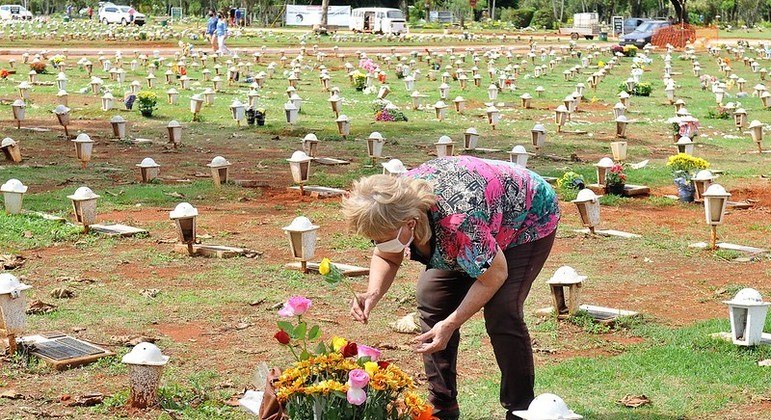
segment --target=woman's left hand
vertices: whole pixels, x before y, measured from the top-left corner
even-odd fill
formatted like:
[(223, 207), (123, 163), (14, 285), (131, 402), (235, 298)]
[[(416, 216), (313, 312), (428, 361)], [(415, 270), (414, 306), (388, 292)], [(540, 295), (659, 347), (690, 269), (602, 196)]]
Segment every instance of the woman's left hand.
[(444, 350), (453, 333), (457, 328), (455, 327), (445, 320), (435, 324), (433, 328), (429, 331), (420, 335), (414, 339), (414, 342), (419, 343), (415, 350), (418, 353), (429, 354)]

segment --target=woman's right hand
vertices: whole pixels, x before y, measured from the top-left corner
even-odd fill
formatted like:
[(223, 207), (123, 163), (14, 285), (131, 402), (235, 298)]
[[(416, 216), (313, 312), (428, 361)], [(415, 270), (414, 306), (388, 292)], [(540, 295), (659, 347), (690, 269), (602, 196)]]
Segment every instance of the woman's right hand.
[(367, 292), (365, 293), (357, 293), (355, 299), (352, 299), (350, 312), (354, 320), (367, 324), (370, 312), (374, 308), (378, 301), (378, 295), (374, 292)]

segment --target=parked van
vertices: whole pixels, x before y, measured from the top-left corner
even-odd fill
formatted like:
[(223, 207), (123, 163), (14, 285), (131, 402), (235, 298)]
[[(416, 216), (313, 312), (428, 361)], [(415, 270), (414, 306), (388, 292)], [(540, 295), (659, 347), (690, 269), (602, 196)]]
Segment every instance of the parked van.
[(25, 7), (18, 5), (0, 5), (0, 20), (32, 20), (32, 13), (28, 11)]
[(406, 32), (406, 24), (404, 16), (401, 10), (392, 8), (357, 8), (352, 10), (349, 26), (349, 29), (355, 32), (383, 33), (394, 34), (401, 34)]

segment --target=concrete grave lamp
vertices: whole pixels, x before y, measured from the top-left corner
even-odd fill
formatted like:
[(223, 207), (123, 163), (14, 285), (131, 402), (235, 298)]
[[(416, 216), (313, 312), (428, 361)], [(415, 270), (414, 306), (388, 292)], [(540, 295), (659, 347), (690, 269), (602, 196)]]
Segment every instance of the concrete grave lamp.
[(171, 120), (167, 125), (168, 143), (172, 144), (175, 149), (181, 144), (182, 140), (182, 126), (177, 120)]
[(284, 107), (286, 122), (292, 125), (296, 123), (298, 118), (298, 109), (294, 103), (290, 100), (284, 104)]
[(703, 202), (703, 194), (712, 183), (717, 176), (710, 171), (705, 169), (698, 172), (692, 179), (694, 187), (694, 202)]
[(474, 150), (477, 148), (479, 137), (478, 131), (473, 127), (467, 129), (464, 133), (464, 150)]
[(112, 94), (108, 91), (101, 97), (102, 111), (110, 111), (114, 106), (114, 98)]
[(452, 140), (449, 136), (443, 135), (445, 136), (441, 136), (435, 145), (436, 153), (437, 157), (440, 158), (449, 156), (453, 156), (454, 152), (454, 144)]
[(341, 110), (342, 99), (337, 93), (333, 93), (328, 100), (330, 104), (332, 110), (335, 115), (335, 117), (339, 117)]
[(614, 166), (613, 160), (607, 157), (603, 157), (594, 165), (596, 168), (597, 184), (605, 186), (605, 180), (607, 172)]
[(493, 101), (497, 100), (499, 89), (497, 85), (493, 84), (491, 84), (488, 88), (488, 96), (489, 100)]
[(244, 104), (239, 101), (238, 99), (234, 99), (230, 106), (231, 116), (236, 122), (238, 127), (240, 127), (241, 122), (245, 117), (246, 108)]
[(60, 72), (57, 76), (56, 81), (58, 90), (66, 90), (67, 83), (68, 79), (66, 75), (62, 72)]
[(527, 152), (524, 146), (520, 145), (515, 145), (509, 153), (510, 157), (510, 162), (515, 163), (520, 166), (527, 167), (527, 162), (529, 157), (534, 154)]
[(293, 257), (301, 262), (301, 272), (308, 273), (307, 262), (313, 259), (315, 252), (317, 237), (317, 231), (320, 226), (313, 225), (307, 217), (301, 216), (294, 219), (291, 224), (282, 228), (288, 236), (290, 248)]
[(565, 105), (559, 105), (555, 110), (555, 123), (558, 127), (558, 132), (561, 132), (562, 127), (564, 126), (567, 120), (569, 112)]
[(84, 133), (80, 133), (75, 139), (71, 140), (75, 147), (76, 157), (81, 163), (82, 169), (86, 168), (88, 162), (91, 160), (92, 156), (94, 141), (90, 137), (90, 136)]
[(28, 187), (24, 185), (17, 179), (11, 179), (0, 186), (0, 192), (3, 192), (5, 211), (9, 214), (19, 214), (22, 210), (23, 196), (27, 191)]
[(447, 104), (444, 101), (440, 100), (441, 101), (437, 101), (434, 105), (435, 114), (438, 121), (443, 121), (446, 117)]
[(368, 155), (373, 161), (378, 158), (381, 158), (384, 144), (386, 139), (378, 132), (372, 132), (367, 139), (367, 149)]
[(623, 141), (616, 142), (611, 142), (610, 144), (614, 162), (615, 161), (622, 162), (626, 161), (627, 153), (627, 142)]
[(768, 308), (771, 303), (763, 301), (762, 295), (756, 290), (751, 288), (744, 288), (737, 293), (731, 300), (722, 302), (728, 305), (729, 309), (729, 315), (731, 326), (731, 337), (734, 344), (744, 346), (754, 346), (760, 344), (762, 340), (763, 330), (767, 314)]
[(764, 127), (762, 123), (757, 120), (753, 120), (749, 126), (751, 136), (753, 141), (757, 144), (759, 153), (763, 153), (762, 146), (763, 139), (764, 135)]
[(525, 420), (580, 420), (584, 417), (570, 410), (562, 398), (554, 394), (546, 393), (537, 396), (530, 404), (527, 410), (514, 410), (510, 413)]
[(304, 184), (308, 182), (310, 174), (310, 164), (312, 160), (304, 151), (295, 151), (287, 161), (290, 167), (290, 172), (292, 176), (294, 183), (298, 184), (300, 189), (301, 194), (304, 194)]
[(679, 153), (684, 153), (689, 155), (693, 154), (694, 147), (694, 143), (689, 137), (685, 136), (681, 136), (678, 140), (676, 144)]
[(626, 108), (626, 107), (623, 103), (619, 102), (618, 102), (614, 105), (613, 109), (614, 117), (615, 120), (621, 116), (625, 116)]
[(338, 132), (343, 138), (347, 138), (348, 135), (350, 135), (350, 118), (343, 114), (342, 114), (334, 121), (336, 121)]
[(628, 118), (624, 114), (615, 119), (616, 125), (616, 137), (621, 138), (626, 138), (626, 135), (629, 122)]
[(197, 209), (188, 203), (183, 203), (178, 204), (173, 211), (169, 212), (170, 219), (174, 221), (177, 228), (178, 238), (179, 242), (187, 245), (189, 255), (194, 255), (193, 245), (195, 244), (196, 240), (197, 221), (198, 213)]
[(532, 143), (536, 150), (540, 150), (545, 145), (546, 137), (546, 130), (544, 124), (536, 123), (531, 130), (531, 139)]
[(733, 115), (735, 126), (740, 130), (746, 127), (748, 123), (746, 110), (743, 108), (739, 108), (734, 111)]
[(25, 118), (26, 114), (26, 105), (24, 101), (20, 99), (16, 99), (12, 104), (12, 111), (14, 120), (16, 121), (17, 129), (20, 129), (21, 123)]
[(309, 157), (313, 158), (317, 157), (317, 153), (319, 141), (317, 137), (314, 133), (309, 133), (303, 138), (302, 142), (302, 146), (303, 150)]
[(64, 90), (59, 90), (56, 95), (57, 99), (57, 104), (59, 105), (68, 106), (68, 93)]
[(526, 109), (530, 109), (531, 107), (532, 96), (528, 93), (524, 93), (524, 94), (520, 96), (520, 99), (522, 108)]
[(453, 101), (455, 108), (456, 112), (462, 114), (465, 110), (466, 99), (465, 99), (461, 96), (457, 96)]
[(21, 153), (20, 148), (17, 142), (10, 138), (6, 136), (0, 143), (0, 147), (6, 160), (11, 162), (18, 163), (22, 161)]
[(712, 184), (706, 189), (702, 195), (704, 202), (705, 215), (706, 223), (711, 227), (711, 249), (716, 249), (717, 233), (716, 227), (723, 223), (727, 202), (731, 195), (719, 184)]
[(400, 176), (404, 174), (408, 171), (400, 159), (392, 159), (387, 162), (381, 164), (383, 167), (383, 175)]
[(89, 187), (81, 187), (76, 190), (74, 194), (67, 197), (72, 201), (74, 213), (77, 221), (83, 225), (85, 233), (88, 233), (90, 226), (96, 223), (97, 215), (97, 200), (101, 197), (95, 194)]
[(113, 131), (113, 135), (115, 138), (122, 139), (126, 137), (126, 127), (127, 121), (121, 115), (116, 115), (110, 119), (111, 126)]
[(214, 185), (218, 187), (222, 184), (227, 183), (228, 179), (230, 163), (224, 157), (220, 156), (215, 156), (212, 160), (207, 166), (210, 168)]
[(498, 123), (499, 125), (500, 119), (500, 113), (498, 109), (494, 106), (491, 106), (486, 109), (487, 119), (488, 117), (488, 122), (492, 127), (493, 130), (496, 130)]
[(597, 196), (591, 189), (582, 189), (578, 194), (575, 200), (571, 200), (577, 207), (583, 226), (588, 228), (591, 233), (595, 234), (595, 228), (600, 224), (600, 206), (599, 199), (603, 196)]
[(65, 131), (66, 138), (69, 138), (68, 126), (70, 122), (70, 109), (63, 105), (57, 105), (52, 112), (55, 114), (60, 125), (62, 125)]
[[(563, 266), (556, 270), (555, 274), (545, 282), (549, 285), (555, 313), (559, 319), (575, 315), (578, 313), (580, 304), (580, 295), (582, 284), (587, 278), (586, 276), (580, 276), (573, 267)], [(565, 294), (565, 288), (569, 290)]]
[(8, 354), (12, 355), (16, 353), (16, 335), (23, 333), (26, 326), (26, 299), (23, 292), (31, 288), (31, 286), (21, 283), (17, 277), (7, 273), (0, 273), (0, 309), (1, 325), (4, 325), (4, 333), (8, 342), (9, 350)]
[(163, 355), (160, 349), (154, 344), (146, 342), (141, 342), (122, 358), (122, 363), (126, 364), (129, 368), (130, 388), (129, 406), (141, 409), (157, 406), (159, 402), (158, 390), (163, 370), (169, 360), (169, 356)]
[(156, 179), (159, 175), (160, 167), (152, 158), (148, 157), (142, 160), (141, 163), (136, 165), (139, 168), (141, 177), (143, 183), (149, 183)]

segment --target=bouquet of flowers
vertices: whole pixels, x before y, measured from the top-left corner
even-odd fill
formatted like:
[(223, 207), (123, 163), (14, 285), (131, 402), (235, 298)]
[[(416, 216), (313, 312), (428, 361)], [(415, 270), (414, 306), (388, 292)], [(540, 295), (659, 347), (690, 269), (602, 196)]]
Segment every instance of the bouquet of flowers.
[(5, 69), (0, 69), (0, 79), (6, 79), (9, 75), (9, 71)]
[(148, 91), (141, 91), (137, 94), (137, 98), (139, 101), (139, 108), (142, 115), (146, 117), (151, 117), (153, 113), (157, 106), (157, 96), (154, 92)]
[(372, 73), (373, 72), (377, 69), (377, 65), (370, 59), (368, 58), (364, 58), (359, 61), (359, 67), (368, 73)]
[[(333, 337), (327, 341), (322, 340), (319, 325), (310, 326), (304, 317), (312, 306), (312, 301), (302, 296), (293, 296), (285, 304), (278, 314), (286, 320), (278, 321), (279, 330), (274, 337), (279, 343), (289, 349), (297, 361), (292, 366), (284, 370), (274, 385), (278, 401), (282, 404), (290, 418), (295, 420), (326, 419), (357, 419), (432, 420), (432, 406), (417, 394), (412, 378), (394, 364), (381, 360), (381, 352), (375, 348), (352, 342), (340, 337)], [(326, 274), (324, 279), (331, 284), (337, 284), (342, 281), (342, 273), (325, 258), (319, 271)], [(295, 323), (286, 319), (296, 319)]]
[(365, 88), (366, 84), (366, 75), (360, 71), (358, 70), (357, 70), (353, 72), (352, 77), (352, 81), (353, 85), (357, 91), (361, 91)]
[(704, 159), (692, 156), (685, 153), (679, 153), (668, 158), (667, 166), (672, 170), (676, 178), (682, 178), (689, 182), (695, 172), (708, 168), (710, 164)]
[(373, 109), (375, 112), (375, 121), (394, 122), (404, 121), (405, 122), (409, 120), (404, 113), (400, 110), (387, 101), (380, 100), (376, 100), (373, 105)]
[(35, 71), (36, 73), (41, 74), (46, 74), (47, 72), (47, 66), (45, 62), (43, 61), (35, 61), (29, 65), (30, 69)]
[(54, 68), (58, 68), (60, 64), (64, 63), (65, 57), (65, 56), (60, 54), (54, 56), (50, 59), (51, 63)]

